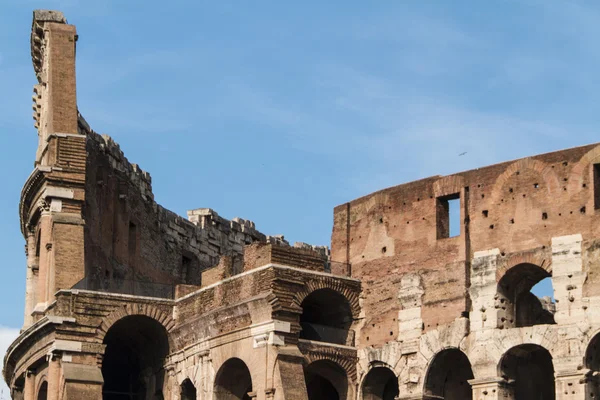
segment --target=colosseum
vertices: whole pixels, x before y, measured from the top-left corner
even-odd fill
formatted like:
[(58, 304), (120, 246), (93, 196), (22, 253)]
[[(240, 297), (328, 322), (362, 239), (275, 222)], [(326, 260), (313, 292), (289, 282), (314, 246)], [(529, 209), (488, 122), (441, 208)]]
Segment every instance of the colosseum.
[[(283, 237), (262, 234), (252, 221), (236, 218), (228, 221), (209, 208), (189, 210), (185, 219), (155, 203), (149, 174), (130, 162), (110, 136), (96, 134), (77, 110), (75, 68), (76, 30), (59, 11), (35, 10), (31, 34), (31, 54), (37, 82), (34, 86), (34, 119), (39, 138), (34, 169), (24, 185), (18, 210), (27, 253), (24, 327), (5, 355), (3, 373), (14, 399), (39, 400), (94, 399), (129, 400), (186, 399), (401, 400), (596, 399), (600, 396), (600, 169), (600, 143), (541, 155), (447, 176), (436, 176), (378, 191), (334, 208), (331, 248), (287, 243)], [(551, 279), (553, 297), (537, 298), (530, 289), (543, 279)]]

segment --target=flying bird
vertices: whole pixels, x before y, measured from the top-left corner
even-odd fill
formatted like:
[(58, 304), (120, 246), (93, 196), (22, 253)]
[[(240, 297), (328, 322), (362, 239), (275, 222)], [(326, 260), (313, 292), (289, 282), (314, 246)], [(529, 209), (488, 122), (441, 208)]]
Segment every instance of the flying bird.
[(463, 155), (467, 154), (467, 152), (463, 152), (459, 154), (459, 156), (463, 156)]

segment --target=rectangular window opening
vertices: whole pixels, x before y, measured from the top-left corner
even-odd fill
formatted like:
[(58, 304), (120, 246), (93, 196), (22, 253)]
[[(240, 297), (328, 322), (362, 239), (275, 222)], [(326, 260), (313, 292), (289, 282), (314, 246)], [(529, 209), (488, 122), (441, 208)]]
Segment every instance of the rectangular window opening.
[(460, 193), (456, 193), (450, 195), (437, 198), (437, 238), (441, 239), (459, 236), (461, 232), (460, 213)]
[(593, 166), (594, 192), (594, 203), (595, 209), (600, 209), (600, 164), (594, 164)]

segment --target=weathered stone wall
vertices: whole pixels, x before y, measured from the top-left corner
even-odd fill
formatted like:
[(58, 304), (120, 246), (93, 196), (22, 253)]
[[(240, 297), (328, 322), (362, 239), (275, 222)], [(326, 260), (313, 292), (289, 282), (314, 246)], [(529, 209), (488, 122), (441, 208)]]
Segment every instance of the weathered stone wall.
[[(498, 247), (503, 257), (550, 248), (551, 238), (576, 233), (582, 234), (585, 241), (598, 237), (600, 216), (595, 209), (594, 190), (593, 165), (600, 162), (600, 146), (591, 145), (496, 165), (445, 177), (433, 177), (383, 190), (335, 208), (332, 238), (332, 260), (351, 262), (353, 276), (363, 280), (364, 312), (366, 316), (360, 336), (361, 344), (379, 346), (384, 344), (395, 335), (395, 318), (400, 306), (397, 300), (402, 275), (413, 272), (420, 276), (424, 292), (422, 316), (425, 331), (450, 322), (471, 309), (468, 293), (470, 262), (475, 252)], [(445, 228), (440, 218), (444, 211), (439, 204), (449, 197), (460, 198), (460, 235), (453, 237), (439, 237)], [(592, 295), (597, 293), (593, 279), (584, 284), (584, 290)]]

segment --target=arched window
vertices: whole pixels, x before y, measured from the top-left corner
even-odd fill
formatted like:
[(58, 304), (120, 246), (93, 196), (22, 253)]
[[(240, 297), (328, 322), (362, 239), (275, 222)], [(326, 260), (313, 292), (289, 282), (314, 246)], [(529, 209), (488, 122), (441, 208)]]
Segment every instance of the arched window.
[(180, 392), (181, 396), (181, 400), (196, 400), (197, 398), (197, 392), (195, 387), (192, 382), (188, 379), (187, 379), (185, 380), (184, 380), (181, 386), (181, 390)]
[(47, 400), (48, 385), (46, 381), (45, 382), (44, 381), (40, 387), (39, 386), (37, 400)]
[(555, 391), (554, 372), (552, 358), (549, 352), (541, 346), (533, 344), (523, 344), (512, 348), (504, 354), (500, 362), (499, 371), (502, 377), (513, 381), (514, 399), (519, 400), (533, 399), (540, 400), (555, 400)]
[(313, 292), (305, 298), (301, 305), (303, 311), (300, 317), (300, 324), (302, 329), (300, 333), (300, 338), (305, 339), (346, 345), (347, 344), (352, 345), (352, 338), (349, 331), (352, 321), (352, 314), (350, 304), (344, 296), (334, 290), (328, 289), (320, 289)]
[(308, 398), (310, 400), (346, 400), (348, 395), (348, 380), (344, 369), (335, 363), (327, 360), (318, 360), (308, 365), (305, 369), (305, 376)]
[(425, 384), (425, 389), (426, 395), (436, 398), (448, 400), (468, 400), (472, 399), (472, 390), (468, 380), (473, 379), (474, 377), (469, 360), (463, 352), (455, 348), (443, 350), (435, 355), (428, 369)]
[(362, 390), (362, 400), (394, 400), (399, 393), (398, 379), (392, 370), (386, 367), (373, 367), (367, 374), (364, 380)]
[(531, 289), (541, 281), (552, 276), (546, 270), (536, 265), (524, 263), (513, 267), (507, 271), (505, 275), (501, 278), (498, 284), (498, 293), (496, 306), (500, 312), (498, 314), (499, 322), (499, 326), (503, 328), (522, 327), (544, 324), (554, 324), (554, 303), (548, 298), (541, 299), (532, 293)]
[(237, 358), (231, 358), (224, 363), (219, 369), (216, 375), (214, 391), (216, 400), (250, 400), (249, 392), (252, 393), (252, 381), (250, 371), (244, 362)]
[(104, 378), (103, 395), (103, 400), (134, 400), (150, 398), (162, 399), (164, 375), (164, 360), (168, 353), (169, 347), (167, 333), (164, 327), (155, 320), (146, 316), (136, 315), (125, 317), (115, 323), (108, 331), (104, 340), (106, 348), (102, 366), (102, 373)]

